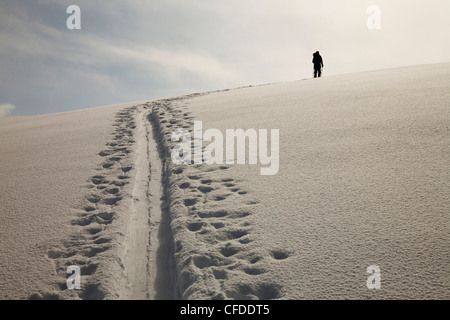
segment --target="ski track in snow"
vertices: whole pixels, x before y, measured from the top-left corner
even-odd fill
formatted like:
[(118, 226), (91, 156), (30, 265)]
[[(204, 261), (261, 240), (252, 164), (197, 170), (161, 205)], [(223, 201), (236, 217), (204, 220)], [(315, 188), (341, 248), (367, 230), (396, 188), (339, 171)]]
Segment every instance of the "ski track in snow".
[[(86, 196), (85, 202), (77, 211), (72, 223), (76, 229), (63, 244), (55, 246), (47, 252), (48, 257), (54, 261), (55, 271), (59, 280), (53, 292), (36, 292), (30, 299), (140, 299), (162, 297), (173, 299), (277, 299), (283, 297), (283, 288), (274, 281), (275, 277), (267, 268), (265, 259), (286, 260), (292, 253), (281, 250), (262, 254), (253, 246), (252, 227), (248, 217), (256, 213), (258, 204), (236, 179), (227, 174), (228, 165), (174, 165), (171, 160), (171, 150), (175, 143), (171, 141), (171, 134), (177, 127), (193, 131), (193, 119), (184, 109), (186, 100), (202, 94), (193, 94), (186, 96), (159, 100), (126, 108), (117, 113), (114, 124), (115, 130), (104, 150), (98, 151), (101, 161), (97, 169), (98, 173), (90, 178), (85, 187)], [(146, 150), (160, 154), (162, 165), (161, 185), (163, 205), (167, 205), (163, 213), (170, 216), (152, 218), (151, 206), (157, 205), (151, 202), (153, 190), (147, 190), (147, 196), (144, 200), (142, 189), (137, 192), (133, 186), (141, 180), (150, 177), (151, 163), (147, 177), (136, 176), (136, 139), (149, 139), (150, 129), (154, 134), (160, 150)], [(67, 290), (67, 268), (72, 265), (80, 266), (82, 288), (78, 290)], [(171, 261), (175, 262), (174, 275), (161, 274), (161, 268), (167, 268)], [(171, 293), (158, 293), (156, 287), (174, 286), (173, 281), (176, 287)], [(136, 138), (136, 132), (143, 124), (148, 134), (141, 134)], [(164, 234), (155, 235), (162, 220), (166, 220), (167, 228), (161, 227), (159, 232)], [(147, 212), (148, 216), (136, 218), (136, 210)], [(137, 224), (148, 224), (135, 236)], [(160, 248), (150, 247), (160, 245), (157, 241), (165, 243), (162, 254)], [(158, 270), (157, 259), (167, 261)], [(136, 203), (146, 201), (144, 206)]]
[[(93, 299), (118, 298), (118, 284), (107, 280), (116, 278), (110, 273), (123, 271), (123, 266), (117, 254), (123, 234), (110, 226), (124, 222), (126, 212), (119, 210), (124, 198), (129, 197), (124, 189), (130, 182), (131, 174), (134, 164), (130, 154), (135, 141), (132, 133), (136, 126), (133, 115), (137, 106), (122, 110), (117, 113), (113, 126), (116, 127), (110, 141), (106, 143), (106, 148), (98, 153), (102, 160), (97, 170), (98, 174), (91, 177), (86, 186), (87, 195), (84, 205), (80, 208), (76, 208), (77, 213), (71, 224), (78, 227), (77, 231), (70, 235), (63, 245), (49, 250), (47, 256), (55, 261), (55, 268), (57, 275), (61, 276), (61, 280), (57, 285), (61, 291), (54, 293), (36, 293), (30, 298), (44, 298)], [(66, 271), (70, 265), (80, 266), (81, 275), (81, 290), (68, 290), (66, 280), (69, 275)]]
[(183, 111), (185, 99), (191, 96), (181, 98), (153, 102), (152, 121), (159, 131), (159, 143), (165, 152), (163, 156), (164, 170), (167, 177), (167, 195), (170, 205), (170, 213), (179, 291), (183, 299), (277, 299), (283, 296), (283, 288), (273, 280), (275, 276), (266, 269), (264, 261), (268, 256), (272, 259), (281, 260), (288, 258), (291, 253), (283, 251), (272, 252), (266, 255), (251, 247), (253, 240), (251, 232), (252, 228), (247, 218), (256, 212), (257, 204), (248, 192), (240, 187), (239, 181), (227, 174), (228, 165), (208, 165), (204, 164), (174, 165), (171, 160), (171, 151), (176, 142), (171, 142), (171, 133), (178, 128), (184, 128), (192, 132), (193, 120), (188, 113)]

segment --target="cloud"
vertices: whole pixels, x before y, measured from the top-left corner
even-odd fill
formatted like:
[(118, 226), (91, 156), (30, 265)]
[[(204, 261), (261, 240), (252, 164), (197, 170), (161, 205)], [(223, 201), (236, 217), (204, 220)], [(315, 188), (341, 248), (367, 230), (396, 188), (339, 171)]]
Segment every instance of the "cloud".
[(109, 56), (112, 61), (126, 61), (143, 66), (150, 64), (156, 64), (164, 67), (167, 71), (180, 72), (185, 71), (202, 76), (210, 78), (232, 77), (233, 73), (219, 61), (206, 52), (164, 50), (149, 46), (138, 45), (130, 46), (124, 46), (111, 43), (103, 43), (99, 47), (102, 52), (102, 56)]
[(304, 0), (250, 0), (246, 1), (162, 0), (147, 1), (141, 0), (111, 0), (100, 4), (89, 0), (76, 0), (81, 9), (82, 30), (68, 31), (66, 25), (66, 8), (74, 2), (70, 0), (50, 0), (28, 1), (0, 0), (0, 93), (1, 99), (17, 106), (14, 115), (42, 114), (121, 102), (169, 96), (255, 84), (296, 80), (312, 76), (311, 53), (319, 49), (325, 59), (326, 75), (418, 64), (448, 61), (450, 45), (442, 39), (447, 21), (445, 14), (450, 8), (449, 0), (434, 0), (433, 7), (409, 0), (376, 0), (382, 9), (382, 28), (371, 32), (366, 26), (368, 2), (357, 0), (333, 2), (322, 0), (311, 2)]
[(15, 109), (15, 106), (11, 104), (1, 104), (0, 107), (0, 118), (3, 118), (8, 116), (11, 112), (11, 111)]

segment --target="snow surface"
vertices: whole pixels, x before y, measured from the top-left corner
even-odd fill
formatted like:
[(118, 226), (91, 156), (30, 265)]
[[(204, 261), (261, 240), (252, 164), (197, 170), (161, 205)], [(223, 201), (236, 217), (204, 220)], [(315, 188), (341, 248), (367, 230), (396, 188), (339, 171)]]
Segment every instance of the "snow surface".
[(87, 221), (82, 215), (91, 210), (94, 199), (90, 191), (102, 165), (102, 158), (99, 153), (106, 148), (106, 144), (115, 131), (115, 114), (129, 105), (125, 104), (117, 105), (63, 113), (32, 117), (16, 117), (0, 119), (0, 175), (1, 179), (0, 198), (0, 267), (2, 275), (0, 279), (0, 299), (53, 298), (60, 298), (61, 288), (67, 288), (65, 279), (68, 277), (65, 266), (54, 259), (60, 257), (64, 251), (72, 251), (73, 254), (67, 254), (67, 265), (79, 265), (84, 276), (96, 271), (99, 263), (91, 262), (89, 257), (105, 246), (100, 237), (86, 242), (86, 236), (94, 235), (99, 230), (94, 227), (86, 230), (80, 230)]
[[(0, 119), (0, 238), (0, 299), (126, 299), (130, 298), (201, 299), (449, 299), (449, 223), (450, 67), (448, 63), (385, 70), (233, 89), (151, 101), (144, 101), (45, 116)], [(194, 164), (177, 166), (171, 161), (172, 133), (177, 127), (193, 131), (193, 120), (203, 122), (203, 129), (280, 129), (280, 165), (277, 175), (260, 175), (260, 165)], [(81, 266), (82, 290), (67, 290), (66, 270), (69, 265)], [(366, 268), (372, 265), (380, 266), (381, 290), (368, 290)]]
[[(232, 244), (245, 260), (257, 255), (260, 259), (255, 263), (247, 263), (254, 270), (266, 271), (248, 281), (255, 283), (261, 279), (272, 279), (281, 290), (277, 296), (286, 299), (440, 299), (450, 297), (449, 277), (450, 213), (449, 173), (450, 155), (450, 63), (377, 71), (240, 89), (203, 96), (187, 102), (190, 116), (202, 121), (204, 129), (217, 128), (224, 132), (228, 128), (280, 129), (280, 169), (276, 176), (261, 176), (257, 165), (233, 165), (226, 172), (236, 185), (258, 203), (246, 219), (249, 244)], [(381, 290), (368, 290), (366, 268), (375, 264), (381, 268)], [(240, 203), (230, 196), (227, 209), (236, 208)], [(216, 186), (226, 194), (233, 194), (228, 187)], [(236, 283), (236, 291), (244, 294), (246, 290)], [(226, 288), (229, 280), (220, 280)]]

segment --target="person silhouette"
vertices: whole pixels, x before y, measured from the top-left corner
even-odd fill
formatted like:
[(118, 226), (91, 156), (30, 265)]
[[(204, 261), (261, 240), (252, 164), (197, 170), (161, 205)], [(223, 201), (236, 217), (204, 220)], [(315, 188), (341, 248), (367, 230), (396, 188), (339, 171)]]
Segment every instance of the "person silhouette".
[(319, 53), (319, 51), (315, 51), (317, 52), (313, 53), (313, 58), (312, 62), (314, 65), (314, 78), (319, 77), (321, 77), (322, 70), (323, 64), (323, 60)]

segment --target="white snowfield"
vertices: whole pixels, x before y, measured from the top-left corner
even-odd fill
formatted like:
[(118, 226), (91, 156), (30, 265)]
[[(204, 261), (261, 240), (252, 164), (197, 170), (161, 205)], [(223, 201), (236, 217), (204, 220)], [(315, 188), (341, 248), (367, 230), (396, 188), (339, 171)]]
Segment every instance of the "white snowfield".
[[(368, 72), (225, 90), (152, 101), (143, 101), (43, 116), (0, 118), (0, 299), (449, 299), (450, 189), (450, 62)], [(227, 130), (279, 130), (279, 158), (276, 174), (261, 175), (263, 164), (197, 163), (176, 165), (170, 155), (179, 142), (171, 139), (175, 129), (185, 129), (194, 136), (194, 121), (202, 121), (202, 132), (222, 132), (224, 137)], [(79, 266), (81, 289), (69, 289), (72, 273), (66, 273), (69, 266)], [(370, 286), (373, 274), (366, 271), (376, 265), (378, 289)], [(203, 151), (211, 143), (203, 138)]]

